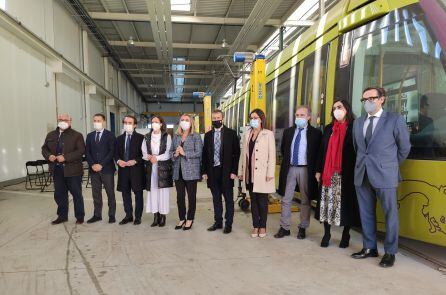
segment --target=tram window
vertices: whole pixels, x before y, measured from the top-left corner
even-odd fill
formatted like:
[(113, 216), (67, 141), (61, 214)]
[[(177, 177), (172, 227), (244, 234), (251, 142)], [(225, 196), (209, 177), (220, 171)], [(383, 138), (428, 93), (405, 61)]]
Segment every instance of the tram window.
[(240, 104), (236, 103), (235, 103), (233, 108), (232, 125), (232, 129), (237, 129), (238, 110), (238, 105)]
[[(303, 77), (302, 84), (302, 104), (308, 105), (312, 111), (311, 123), (318, 128), (324, 124), (324, 110), (323, 112), (325, 93), (327, 69), (328, 53), (328, 43), (321, 48), (304, 59)], [(315, 79), (314, 78), (315, 61), (320, 61), (320, 70), (318, 76), (317, 84), (314, 83)], [(317, 90), (316, 93), (318, 93), (317, 97), (313, 97), (313, 92), (317, 86)]]
[(336, 72), (335, 72), (334, 95), (334, 99), (343, 99), (350, 100), (349, 92), (350, 70), (351, 50), (352, 36), (352, 32), (348, 32), (343, 35), (339, 39), (338, 51)]
[(274, 96), (273, 89), (274, 85), (273, 85), (275, 80), (271, 80), (266, 86), (266, 110), (265, 114), (267, 122), (266, 126), (268, 127), (266, 128), (270, 128), (272, 120), (273, 114), (273, 107), (272, 109), (273, 103), (273, 94)]
[(245, 104), (246, 96), (245, 94), (245, 99), (241, 101), (240, 102), (238, 123), (239, 122), (237, 133), (239, 133), (240, 127), (242, 127), (246, 125), (246, 123), (244, 119), (245, 115), (244, 117), (245, 109)]
[(289, 127), (290, 121), (290, 109), (291, 99), (290, 95), (291, 77), (291, 69), (290, 69), (280, 75), (277, 79), (275, 86), (276, 88), (274, 100), (274, 120), (275, 124), (274, 129), (276, 145), (277, 157), (277, 161), (280, 166), (282, 156), (280, 153), (280, 145), (283, 134), (283, 130)]
[(351, 80), (352, 86), (352, 105), (355, 115), (359, 116), (364, 113), (361, 100), (362, 91), (365, 87), (373, 85), (382, 85), (388, 92), (387, 98), (384, 108), (389, 111), (398, 113), (404, 116), (411, 136), (412, 149), (409, 158), (418, 159), (446, 159), (446, 60), (444, 51), (430, 29), (428, 22), (418, 4), (403, 9), (394, 11), (382, 18), (355, 30), (354, 32), (352, 70)]

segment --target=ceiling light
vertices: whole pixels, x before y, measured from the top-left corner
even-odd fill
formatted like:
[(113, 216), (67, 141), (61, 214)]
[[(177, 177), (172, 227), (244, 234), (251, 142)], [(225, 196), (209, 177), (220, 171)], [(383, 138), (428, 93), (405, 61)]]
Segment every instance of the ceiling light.
[(223, 38), (221, 46), (222, 48), (226, 48), (228, 45), (225, 38), (224, 40)]
[(134, 46), (134, 41), (132, 36), (130, 36), (128, 41), (128, 45), (130, 46)]

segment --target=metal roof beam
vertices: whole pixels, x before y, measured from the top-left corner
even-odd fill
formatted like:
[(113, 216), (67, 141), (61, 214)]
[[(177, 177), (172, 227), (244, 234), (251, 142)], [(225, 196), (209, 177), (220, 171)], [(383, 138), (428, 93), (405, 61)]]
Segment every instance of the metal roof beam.
[(204, 60), (200, 61), (184, 60), (175, 60), (175, 59), (170, 63), (165, 61), (152, 59), (122, 59), (120, 60), (124, 63), (130, 64), (134, 63), (141, 64), (163, 64), (161, 65), (168, 64), (189, 65), (223, 65), (225, 64), (221, 61), (208, 61)]
[[(172, 43), (173, 48), (194, 49), (216, 49), (227, 50), (231, 48), (231, 46), (225, 47), (226, 48), (221, 47), (221, 44), (209, 44), (195, 43), (197, 44), (191, 43)], [(134, 45), (129, 45), (127, 41), (118, 41), (108, 40), (109, 44), (113, 46), (126, 46), (124, 47), (131, 46), (144, 47), (153, 48), (157, 48), (157, 42), (140, 42), (134, 41)], [(250, 45), (246, 47), (249, 50), (255, 51), (259, 47), (256, 45)]]

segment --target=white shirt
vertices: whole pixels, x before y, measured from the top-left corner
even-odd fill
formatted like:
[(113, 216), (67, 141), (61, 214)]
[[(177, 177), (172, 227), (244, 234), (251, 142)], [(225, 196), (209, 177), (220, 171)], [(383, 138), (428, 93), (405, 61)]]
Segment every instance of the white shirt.
[(98, 131), (94, 131), (96, 132), (95, 135), (95, 139), (96, 141), (96, 136), (98, 132), (99, 134), (99, 141), (100, 141), (103, 134), (104, 129)]
[(373, 121), (372, 133), (372, 135), (374, 131), (381, 116), (383, 112), (383, 111), (382, 107), (375, 115), (372, 115), (368, 114), (368, 116), (364, 123), (363, 130), (363, 134), (364, 138), (366, 135), (366, 131), (368, 126), (370, 122), (370, 117), (373, 116), (375, 117)]

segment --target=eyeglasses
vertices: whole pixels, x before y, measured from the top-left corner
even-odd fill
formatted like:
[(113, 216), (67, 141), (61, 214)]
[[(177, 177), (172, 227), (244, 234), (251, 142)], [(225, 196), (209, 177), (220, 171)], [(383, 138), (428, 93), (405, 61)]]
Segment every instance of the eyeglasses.
[(380, 98), (380, 96), (374, 96), (370, 97), (363, 97), (361, 100), (361, 102), (363, 102), (367, 101), (372, 102), (372, 101)]

